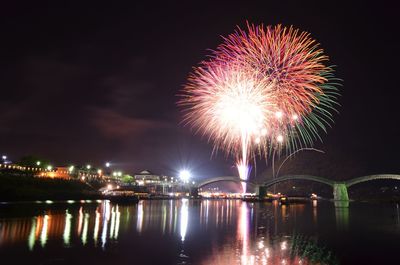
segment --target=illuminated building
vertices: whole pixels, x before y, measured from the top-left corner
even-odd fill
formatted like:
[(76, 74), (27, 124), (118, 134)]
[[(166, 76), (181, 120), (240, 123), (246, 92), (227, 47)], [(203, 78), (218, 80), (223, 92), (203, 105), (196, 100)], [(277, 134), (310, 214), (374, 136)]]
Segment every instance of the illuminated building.
[(138, 185), (143, 185), (156, 183), (160, 183), (161, 177), (158, 175), (156, 175), (151, 172), (147, 170), (144, 170), (139, 173), (134, 175), (134, 178)]

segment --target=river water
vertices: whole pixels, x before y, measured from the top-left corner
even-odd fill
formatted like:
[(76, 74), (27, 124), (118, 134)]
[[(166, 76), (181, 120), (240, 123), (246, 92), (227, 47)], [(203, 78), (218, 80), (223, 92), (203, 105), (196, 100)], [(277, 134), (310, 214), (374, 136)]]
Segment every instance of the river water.
[(400, 210), (398, 204), (383, 204), (351, 203), (349, 208), (335, 208), (331, 202), (319, 202), (281, 206), (276, 203), (250, 203), (237, 200), (184, 200), (142, 201), (136, 205), (120, 205), (112, 204), (107, 201), (84, 201), (21, 203), (0, 205), (0, 264), (90, 264), (222, 264), (400, 264)]

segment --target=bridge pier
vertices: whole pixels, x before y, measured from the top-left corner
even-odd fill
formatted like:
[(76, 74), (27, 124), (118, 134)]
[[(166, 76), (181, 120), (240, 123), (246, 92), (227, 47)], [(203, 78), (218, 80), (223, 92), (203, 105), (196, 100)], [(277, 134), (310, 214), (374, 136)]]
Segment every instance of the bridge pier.
[(349, 199), (348, 194), (347, 187), (345, 183), (334, 183), (333, 186), (333, 192), (335, 207), (348, 207), (349, 205)]
[(260, 200), (264, 199), (267, 194), (267, 188), (266, 186), (262, 186), (260, 185), (256, 187), (256, 193), (258, 197)]
[(198, 188), (196, 187), (190, 187), (190, 194), (189, 192), (190, 197), (198, 198), (197, 197), (199, 196), (198, 192)]

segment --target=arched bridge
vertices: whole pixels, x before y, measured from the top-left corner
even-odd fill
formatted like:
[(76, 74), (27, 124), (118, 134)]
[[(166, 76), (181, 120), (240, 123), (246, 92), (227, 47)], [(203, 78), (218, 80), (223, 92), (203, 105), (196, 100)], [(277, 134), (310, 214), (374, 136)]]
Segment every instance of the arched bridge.
[(334, 181), (326, 178), (316, 176), (308, 175), (284, 175), (284, 176), (274, 179), (272, 179), (264, 183), (264, 186), (267, 187), (277, 184), (281, 182), (292, 180), (308, 180), (323, 183), (333, 187), (333, 186), (335, 183)]
[(235, 176), (221, 176), (219, 177), (215, 177), (203, 180), (202, 182), (196, 183), (196, 187), (199, 188), (212, 183), (225, 181), (238, 183), (245, 182), (251, 185), (256, 185), (256, 184), (250, 181), (246, 180), (241, 180), (239, 177)]
[(325, 178), (316, 176), (306, 175), (287, 175), (274, 179), (272, 179), (264, 183), (263, 187), (267, 188), (275, 184), (286, 181), (293, 180), (308, 180), (317, 182), (329, 185), (329, 186), (333, 187), (334, 200), (343, 201), (348, 201), (349, 199), (347, 189), (351, 186), (361, 183), (374, 180), (385, 179), (389, 179), (400, 180), (400, 175), (392, 174), (378, 174), (376, 175), (370, 175), (356, 178), (344, 181), (335, 181)]
[(238, 183), (245, 182), (249, 184), (260, 188), (261, 189), (265, 189), (275, 184), (286, 181), (295, 180), (306, 180), (313, 181), (325, 184), (333, 187), (333, 193), (335, 201), (343, 201), (348, 202), (349, 200), (348, 193), (347, 189), (352, 186), (361, 183), (374, 180), (385, 179), (389, 179), (400, 180), (400, 175), (394, 174), (378, 174), (376, 175), (370, 175), (356, 178), (344, 181), (334, 181), (323, 177), (308, 175), (285, 175), (281, 177), (274, 179), (269, 180), (265, 182), (261, 185), (248, 180), (244, 181), (235, 176), (223, 176), (206, 179), (194, 185), (194, 188), (200, 188), (204, 186), (212, 183), (224, 181), (228, 181)]
[(364, 182), (374, 180), (385, 179), (389, 179), (400, 180), (400, 175), (392, 174), (379, 174), (375, 175), (370, 175), (356, 178), (345, 181), (346, 186), (347, 188), (354, 185)]

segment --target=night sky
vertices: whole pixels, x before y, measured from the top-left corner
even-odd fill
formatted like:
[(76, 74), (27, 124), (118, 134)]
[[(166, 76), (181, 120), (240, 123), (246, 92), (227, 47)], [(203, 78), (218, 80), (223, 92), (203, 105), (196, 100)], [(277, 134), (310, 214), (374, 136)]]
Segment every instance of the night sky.
[(131, 173), (147, 169), (160, 174), (174, 174), (182, 167), (190, 168), (196, 177), (234, 174), (234, 161), (221, 153), (211, 157), (212, 145), (180, 124), (181, 114), (176, 105), (177, 96), (193, 66), (198, 63), (221, 42), (221, 35), (231, 34), (237, 25), (244, 26), (247, 20), (254, 23), (293, 25), (312, 34), (319, 42), (337, 69), (336, 76), (343, 80), (340, 114), (335, 116), (335, 123), (318, 147), (333, 146), (349, 156), (356, 156), (366, 162), (369, 172), (400, 173), (398, 151), (400, 147), (399, 104), (397, 95), (399, 89), (398, 26), (398, 9), (385, 1), (375, 1), (371, 5), (358, 0), (340, 4), (335, 1), (264, 1), (223, 2), (217, 1), (166, 1), (162, 4), (150, 1), (140, 4), (121, 5), (112, 0), (103, 5), (99, 0), (90, 4), (68, 1), (32, 1), (2, 4), (1, 12), (0, 109), (0, 152), (15, 160), (24, 155), (30, 154), (48, 158), (58, 165), (67, 163), (102, 165), (107, 160)]

